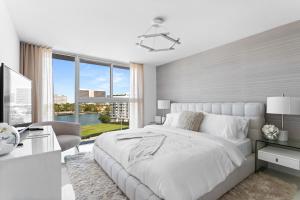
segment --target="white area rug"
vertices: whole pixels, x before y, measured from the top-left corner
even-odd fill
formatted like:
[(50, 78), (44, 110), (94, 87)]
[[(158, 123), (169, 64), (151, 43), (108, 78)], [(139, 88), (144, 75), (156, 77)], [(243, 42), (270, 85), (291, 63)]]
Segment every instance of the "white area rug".
[[(81, 153), (79, 154), (65, 157), (67, 169), (71, 182), (75, 191), (76, 199), (79, 200), (125, 200), (127, 199), (118, 188), (116, 184), (110, 179), (93, 158), (93, 153)], [(291, 200), (296, 192), (298, 186), (286, 182), (279, 179), (263, 173), (258, 173), (252, 175), (245, 180), (219, 199), (224, 200)]]
[(75, 192), (76, 200), (123, 200), (127, 199), (118, 188), (116, 184), (112, 182), (112, 181), (106, 174), (93, 158), (93, 153), (80, 153), (75, 155), (70, 156), (66, 156), (65, 158), (67, 169), (73, 188)]

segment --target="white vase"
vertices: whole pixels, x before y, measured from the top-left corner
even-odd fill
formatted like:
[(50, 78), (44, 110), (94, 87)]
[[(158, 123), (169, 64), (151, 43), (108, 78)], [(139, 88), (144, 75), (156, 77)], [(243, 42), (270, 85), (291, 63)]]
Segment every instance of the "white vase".
[(278, 140), (281, 141), (286, 142), (284, 141), (288, 141), (288, 131), (281, 130), (279, 136)]
[(7, 154), (14, 150), (16, 148), (20, 141), (20, 136), (17, 130), (13, 127), (5, 123), (0, 123), (0, 156), (3, 155)]

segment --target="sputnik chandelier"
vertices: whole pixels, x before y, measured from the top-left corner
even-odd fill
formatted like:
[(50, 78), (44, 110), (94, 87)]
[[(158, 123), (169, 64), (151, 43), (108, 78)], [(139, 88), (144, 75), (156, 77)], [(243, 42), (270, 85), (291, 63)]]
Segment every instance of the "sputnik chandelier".
[(170, 33), (166, 31), (166, 29), (161, 25), (165, 22), (164, 18), (160, 17), (157, 17), (153, 19), (153, 23), (152, 24), (144, 34), (137, 37), (139, 41), (135, 44), (138, 46), (148, 50), (150, 52), (154, 52), (165, 51), (174, 50), (176, 45), (177, 45), (181, 44), (179, 38), (175, 39), (174, 38), (170, 36)]

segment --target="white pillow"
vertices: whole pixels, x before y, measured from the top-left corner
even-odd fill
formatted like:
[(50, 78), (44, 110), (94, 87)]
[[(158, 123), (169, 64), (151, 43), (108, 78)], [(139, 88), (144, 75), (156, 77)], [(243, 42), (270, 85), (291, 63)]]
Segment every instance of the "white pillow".
[(246, 138), (248, 133), (249, 119), (237, 116), (221, 115), (220, 115), (205, 113), (204, 118), (200, 127), (200, 131), (203, 132), (228, 139), (233, 140), (243, 139)]
[(163, 126), (170, 127), (176, 127), (176, 124), (178, 120), (177, 118), (179, 117), (180, 113), (170, 113), (166, 114), (166, 119), (163, 125)]

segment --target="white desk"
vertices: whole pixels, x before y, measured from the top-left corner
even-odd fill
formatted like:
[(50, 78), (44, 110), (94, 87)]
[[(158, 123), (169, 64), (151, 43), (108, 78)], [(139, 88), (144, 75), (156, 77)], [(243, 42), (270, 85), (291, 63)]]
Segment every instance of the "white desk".
[(22, 141), (23, 146), (17, 148), (9, 154), (0, 157), (0, 199), (7, 200), (57, 200), (61, 199), (61, 150), (55, 134), (51, 126), (44, 126), (44, 130), (40, 131), (28, 131), (22, 134), (22, 138), (26, 138)]

